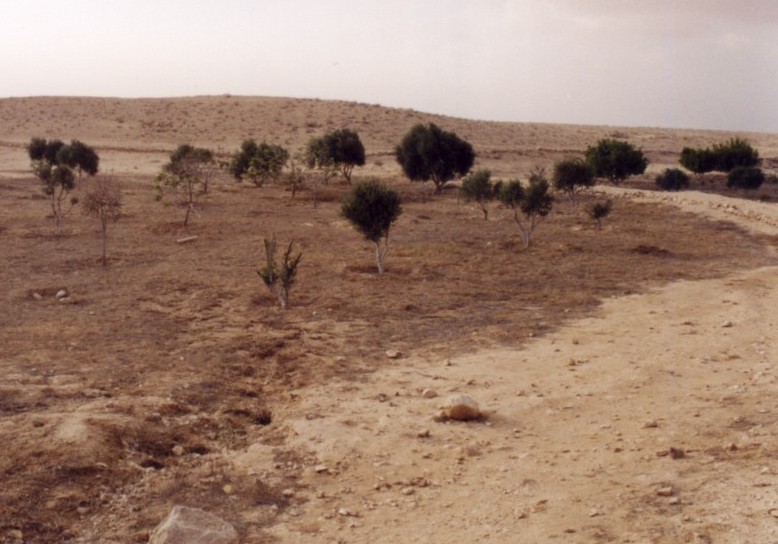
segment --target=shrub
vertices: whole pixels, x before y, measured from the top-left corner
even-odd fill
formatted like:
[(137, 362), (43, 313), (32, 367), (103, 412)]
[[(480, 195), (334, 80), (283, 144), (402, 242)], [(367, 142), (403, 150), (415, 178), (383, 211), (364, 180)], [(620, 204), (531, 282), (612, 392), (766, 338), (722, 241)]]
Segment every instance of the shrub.
[[(543, 170), (536, 170), (531, 173), (528, 186), (525, 190), (519, 180), (512, 180), (501, 185), (498, 195), (499, 200), (506, 206), (513, 210), (514, 220), (521, 232), (525, 249), (530, 245), (534, 231), (550, 212), (553, 205), (553, 198), (549, 192), (550, 186), (548, 180), (544, 177)], [(524, 220), (521, 219), (520, 214), (524, 215)]]
[(349, 129), (339, 129), (309, 141), (307, 149), (308, 163), (309, 167), (318, 168), (325, 171), (325, 178), (328, 178), (326, 170), (330, 169), (341, 174), (350, 185), (353, 169), (357, 166), (363, 166), (365, 162), (365, 150), (357, 132)]
[(117, 222), (121, 214), (122, 199), (121, 194), (115, 186), (114, 182), (108, 178), (102, 176), (95, 179), (94, 185), (85, 195), (81, 205), (84, 214), (100, 221), (101, 225), (102, 251), (102, 267), (107, 265), (106, 251), (107, 241), (107, 226), (109, 222)]
[(669, 191), (679, 191), (689, 187), (689, 176), (681, 170), (676, 168), (670, 169), (668, 168), (661, 174), (656, 177), (655, 182), (662, 190)]
[(555, 189), (568, 195), (573, 209), (577, 209), (578, 202), (580, 193), (593, 186), (595, 182), (594, 173), (591, 165), (581, 159), (572, 159), (556, 163), (554, 167), (553, 184)]
[(586, 212), (589, 217), (596, 222), (597, 230), (601, 230), (601, 221), (611, 213), (612, 209), (612, 200), (608, 200), (604, 202), (595, 202), (587, 206)]
[(289, 158), (289, 152), (279, 145), (264, 143), (257, 145), (254, 140), (245, 140), (241, 146), (241, 150), (234, 155), (230, 166), (230, 171), (235, 179), (240, 182), (244, 177), (248, 177), (257, 187), (261, 187), (265, 181), (278, 179)]
[(615, 185), (619, 185), (628, 177), (645, 173), (648, 161), (642, 152), (627, 142), (611, 139), (602, 139), (594, 146), (590, 146), (585, 153), (587, 163), (591, 166), (595, 177), (602, 177), (606, 178)]
[(765, 179), (764, 173), (760, 168), (751, 166), (752, 167), (739, 166), (730, 171), (727, 178), (727, 187), (746, 190), (756, 190), (764, 183)]

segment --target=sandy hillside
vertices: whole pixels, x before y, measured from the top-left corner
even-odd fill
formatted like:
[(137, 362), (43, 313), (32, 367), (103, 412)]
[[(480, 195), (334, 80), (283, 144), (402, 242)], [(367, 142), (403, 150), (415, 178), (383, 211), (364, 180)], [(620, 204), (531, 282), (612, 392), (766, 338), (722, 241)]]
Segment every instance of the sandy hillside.
[[(778, 320), (778, 188), (769, 185), (750, 197), (723, 188), (719, 177), (672, 196), (652, 190), (654, 173), (676, 163), (679, 150), (745, 135), (758, 149), (768, 171), (778, 164), (778, 135), (659, 129), (475, 122), (346, 102), (220, 96), (159, 100), (42, 98), (0, 99), (0, 279), (7, 293), (0, 301), (0, 528), (0, 543), (141, 543), (176, 503), (212, 511), (237, 528), (241, 543), (495, 542), (778, 543), (778, 366), (775, 327)], [(221, 176), (199, 200), (191, 226), (183, 228), (176, 203), (154, 203), (151, 181), (172, 148), (185, 141), (229, 153), (247, 136), (300, 149), (310, 137), (345, 126), (358, 130), (368, 150), (368, 164), (355, 175), (378, 176), (401, 192), (405, 210), (394, 230), (386, 276), (375, 275), (370, 248), (338, 214), (342, 183), (323, 188), (315, 210), (308, 189), (294, 198), (278, 184), (258, 188)], [(611, 198), (615, 209), (601, 231), (560, 197), (529, 251), (523, 251), (509, 212), (494, 206), (487, 221), (453, 192), (433, 197), (428, 187), (408, 184), (391, 157), (392, 148), (411, 125), (431, 120), (473, 142), (480, 165), (511, 178), (581, 152), (600, 137), (622, 137), (642, 147), (652, 162), (650, 171), (622, 188), (598, 187), (582, 204)], [(29, 168), (24, 146), (32, 136), (81, 140), (99, 149), (102, 171), (112, 173), (124, 196), (123, 217), (109, 230), (109, 267), (100, 267), (98, 227), (75, 209), (65, 217), (63, 237), (53, 237), (50, 213)], [(305, 257), (290, 309), (282, 312), (256, 279), (264, 236), (295, 241)], [(468, 395), (480, 404), (485, 417), (472, 423), (434, 420), (450, 395)]]

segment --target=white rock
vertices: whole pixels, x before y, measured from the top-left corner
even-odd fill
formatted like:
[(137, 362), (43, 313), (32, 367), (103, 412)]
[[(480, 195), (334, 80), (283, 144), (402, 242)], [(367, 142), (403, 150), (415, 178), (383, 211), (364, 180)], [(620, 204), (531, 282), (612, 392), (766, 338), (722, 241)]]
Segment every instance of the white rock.
[(386, 356), (390, 359), (399, 359), (402, 355), (402, 353), (398, 350), (394, 349), (390, 349), (385, 352)]
[(56, 293), (55, 298), (59, 300), (68, 296), (68, 292), (66, 290), (62, 289)]
[(177, 505), (171, 511), (167, 518), (155, 528), (150, 537), (149, 544), (235, 544), (239, 543), (237, 531), (228, 523), (216, 516), (200, 509)]
[(436, 390), (427, 388), (422, 391), (422, 397), (428, 399), (434, 398), (438, 396), (438, 394)]

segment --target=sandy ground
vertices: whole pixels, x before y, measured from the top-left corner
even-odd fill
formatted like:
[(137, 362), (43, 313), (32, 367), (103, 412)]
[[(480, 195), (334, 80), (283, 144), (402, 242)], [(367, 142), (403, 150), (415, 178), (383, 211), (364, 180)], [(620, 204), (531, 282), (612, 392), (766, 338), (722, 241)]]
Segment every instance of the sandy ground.
[[(486, 351), (443, 361), (409, 357), (359, 383), (328, 383), (304, 389), (284, 415), (289, 442), (308, 458), (296, 495), (308, 501), (282, 515), (270, 532), (284, 542), (525, 542), (675, 542), (758, 543), (778, 541), (776, 360), (775, 330), (778, 268), (769, 267), (713, 281), (676, 283), (651, 293), (617, 298), (606, 302), (599, 313), (517, 350)], [(447, 395), (466, 394), (477, 400), (489, 417), (483, 422), (465, 423), (432, 421)], [(274, 475), (264, 469), (273, 460), (273, 447), (254, 445), (232, 459), (236, 473)], [(776, 211), (739, 203), (744, 215), (728, 215), (759, 231), (771, 230)], [(710, 195), (692, 195), (687, 206), (696, 211), (717, 214), (729, 204), (728, 199)], [(440, 396), (424, 399), (423, 390), (433, 389)], [(675, 196), (676, 204), (684, 206), (686, 199)], [(276, 472), (290, 468), (276, 463)]]

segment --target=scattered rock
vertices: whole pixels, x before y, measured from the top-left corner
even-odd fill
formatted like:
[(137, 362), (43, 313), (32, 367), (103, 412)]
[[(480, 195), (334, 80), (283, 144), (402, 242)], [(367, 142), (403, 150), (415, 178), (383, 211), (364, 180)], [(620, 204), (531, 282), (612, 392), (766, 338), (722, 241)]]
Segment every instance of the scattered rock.
[(36, 292), (32, 294), (32, 298), (36, 300), (42, 300), (43, 298), (43, 296), (39, 293)]
[(656, 492), (657, 495), (663, 497), (670, 497), (674, 495), (675, 493), (674, 489), (670, 486), (665, 486), (658, 488)]
[(478, 403), (470, 397), (465, 395), (456, 395), (449, 398), (443, 408), (442, 411), (436, 419), (442, 421), (449, 420), (462, 421), (466, 421), (478, 419), (482, 416)]
[(180, 445), (176, 445), (172, 448), (172, 452), (175, 456), (179, 457), (183, 455), (184, 453), (184, 448)]
[(730, 321), (726, 321), (722, 324), (722, 328), (731, 328), (733, 325), (734, 324)]
[(226, 495), (230, 495), (234, 494), (235, 490), (234, 491), (234, 486), (230, 484), (225, 484), (222, 489), (223, 491)]
[(195, 235), (191, 236), (190, 236), (177, 239), (176, 242), (178, 244), (184, 244), (192, 242), (197, 240), (199, 237)]
[(402, 358), (402, 354), (403, 353), (398, 350), (392, 349), (385, 351), (386, 356), (390, 359), (399, 359), (401, 356)]
[(405, 487), (407, 488), (403, 488), (401, 492), (402, 494), (407, 496), (412, 495), (415, 493), (415, 489), (412, 487)]
[(320, 464), (321, 465), (317, 465), (314, 469), (316, 473), (320, 474), (325, 473), (329, 473), (329, 469), (326, 465)]
[(238, 544), (238, 534), (234, 527), (215, 515), (200, 509), (177, 505), (175, 505), (167, 517), (153, 531), (149, 539), (149, 544)]
[(425, 429), (418, 432), (417, 435), (418, 438), (429, 438), (431, 434), (430, 430), (429, 429)]
[(69, 295), (68, 294), (67, 290), (63, 289), (61, 289), (56, 293), (55, 298), (58, 300), (60, 300), (67, 297)]
[(669, 454), (671, 458), (675, 460), (684, 458), (686, 455), (684, 450), (679, 448), (671, 447), (669, 450)]
[(426, 399), (429, 399), (434, 398), (438, 396), (438, 394), (436, 390), (427, 388), (422, 391), (422, 397)]
[(338, 515), (342, 516), (343, 517), (359, 517), (357, 513), (351, 510), (344, 508), (340, 508), (338, 511)]
[(654, 420), (653, 420), (646, 422), (643, 427), (646, 428), (658, 428), (659, 426), (658, 422)]

